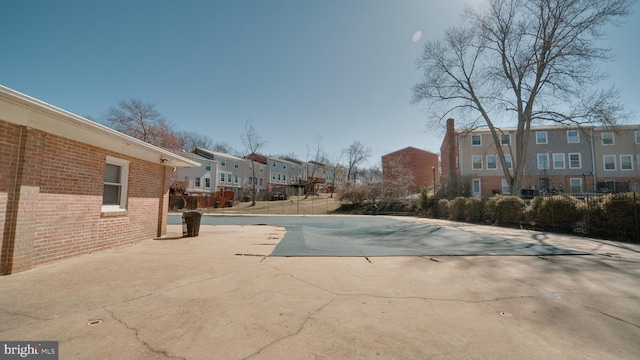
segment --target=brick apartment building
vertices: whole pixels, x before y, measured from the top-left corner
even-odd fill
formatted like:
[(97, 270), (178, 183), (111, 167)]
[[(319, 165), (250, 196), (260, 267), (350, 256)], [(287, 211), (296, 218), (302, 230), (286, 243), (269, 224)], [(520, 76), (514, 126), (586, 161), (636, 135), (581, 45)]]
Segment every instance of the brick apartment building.
[(170, 177), (175, 167), (196, 166), (200, 164), (128, 136), (0, 85), (0, 216), (1, 242), (0, 275), (23, 271), (39, 265), (109, 247), (165, 235), (167, 218)]
[[(532, 127), (529, 136), (522, 183), (522, 188), (533, 190), (540, 193), (574, 193), (620, 191), (638, 191), (638, 181), (640, 177), (640, 125), (621, 125), (613, 127), (596, 127), (538, 126)], [(487, 196), (497, 193), (508, 194), (509, 190), (503, 171), (503, 166), (498, 158), (496, 147), (500, 145), (505, 153), (508, 168), (512, 170), (512, 160), (516, 155), (512, 146), (516, 135), (515, 128), (501, 128), (499, 144), (496, 144), (488, 129), (456, 130), (453, 119), (448, 119), (446, 134), (441, 146), (443, 183), (461, 187), (470, 187), (472, 196)]]
[(410, 189), (415, 191), (424, 188), (432, 188), (440, 184), (439, 178), (438, 155), (430, 152), (412, 147), (407, 147), (382, 156), (382, 163), (383, 181), (392, 183), (405, 176), (413, 180)]

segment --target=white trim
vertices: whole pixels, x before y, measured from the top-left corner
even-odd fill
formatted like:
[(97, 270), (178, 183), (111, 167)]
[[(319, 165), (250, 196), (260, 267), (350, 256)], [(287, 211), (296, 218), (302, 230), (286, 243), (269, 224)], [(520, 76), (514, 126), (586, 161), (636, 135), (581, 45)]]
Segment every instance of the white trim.
[[(620, 170), (623, 171), (632, 171), (634, 170), (633, 165), (633, 156), (630, 154), (621, 154), (619, 155), (620, 165)], [(629, 164), (630, 163), (631, 168), (628, 169), (624, 169), (623, 167), (622, 156), (629, 157), (630, 160)]]
[[(556, 169), (565, 169), (566, 167), (566, 163), (565, 154), (563, 153), (554, 153), (552, 154), (553, 168)], [(561, 155), (562, 157), (562, 166), (560, 167), (556, 167), (556, 161), (555, 156), (557, 155)]]
[[(497, 170), (498, 168), (498, 156), (496, 155), (487, 155), (485, 161), (486, 159), (486, 169), (489, 170)], [(489, 161), (489, 157), (493, 157), (494, 159), (494, 161), (495, 167), (491, 167), (489, 166), (490, 162)]]
[[(537, 163), (537, 168), (540, 170), (550, 169), (549, 156), (547, 153), (539, 153), (536, 155)], [(546, 159), (547, 167), (541, 167), (540, 158), (541, 154), (542, 155), (547, 158)]]
[[(567, 130), (567, 143), (571, 144), (575, 144), (580, 143), (580, 134), (578, 130)], [(571, 132), (575, 132), (576, 134), (577, 141), (570, 141), (570, 138), (569, 133)]]
[[(108, 164), (119, 166), (121, 170), (120, 173), (120, 196), (118, 205), (102, 205), (101, 212), (113, 212), (126, 211), (127, 207), (128, 176), (129, 168), (129, 160), (120, 159), (107, 155), (105, 157), (105, 165)], [(103, 184), (104, 182), (104, 174), (103, 176)]]
[[(546, 131), (536, 131), (536, 144), (548, 144), (548, 132)], [(539, 132), (540, 134), (544, 133), (545, 135), (545, 142), (541, 142), (537, 141), (539, 140), (538, 136)]]
[[(616, 171), (617, 169), (616, 160), (616, 156), (614, 155), (603, 155), (603, 170), (606, 171)], [(607, 169), (606, 166), (606, 158), (609, 157), (613, 159), (613, 163), (614, 167), (613, 169)]]
[[(603, 146), (611, 146), (615, 145), (615, 137), (613, 132), (605, 132), (601, 133), (601, 142)], [(605, 140), (604, 135), (607, 134), (611, 135), (611, 144), (605, 144)]]
[[(482, 157), (481, 155), (472, 155), (471, 158), (471, 169), (474, 170), (483, 170), (483, 166)], [(480, 159), (480, 168), (475, 168), (474, 165), (474, 158), (476, 157)]]
[[(582, 167), (582, 158), (581, 153), (568, 153), (568, 157), (569, 167), (571, 169), (581, 169)], [(578, 155), (579, 166), (577, 167), (575, 167), (571, 166), (571, 155)]]
[(0, 119), (16, 125), (29, 127), (62, 137), (134, 157), (143, 160), (172, 167), (197, 167), (201, 164), (191, 160), (177, 155), (170, 151), (152, 145), (72, 113), (8, 88), (0, 85)]

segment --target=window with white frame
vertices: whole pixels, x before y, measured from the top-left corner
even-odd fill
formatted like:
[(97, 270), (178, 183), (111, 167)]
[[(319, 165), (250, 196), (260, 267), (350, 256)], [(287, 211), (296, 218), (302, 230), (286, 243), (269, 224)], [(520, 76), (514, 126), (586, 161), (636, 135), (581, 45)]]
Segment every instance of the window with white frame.
[(547, 144), (548, 142), (548, 136), (547, 131), (537, 131), (536, 134), (536, 144)]
[(548, 154), (537, 154), (537, 161), (538, 169), (549, 169), (549, 158)]
[(227, 173), (227, 183), (232, 183), (232, 175), (231, 173)]
[(235, 174), (234, 177), (234, 184), (238, 184), (239, 182), (239, 175)]
[(129, 161), (108, 156), (106, 156), (105, 163), (105, 168), (103, 188), (103, 192), (102, 211), (121, 211), (126, 210)]
[(640, 131), (635, 131), (635, 144), (640, 144)]
[(223, 183), (225, 182), (225, 173), (221, 173), (220, 176), (220, 182)]
[(497, 156), (495, 155), (487, 155), (486, 159), (487, 163), (487, 169), (493, 170), (497, 169)]
[(582, 182), (582, 178), (571, 178), (570, 181), (570, 192), (573, 193), (582, 193), (583, 191), (583, 187), (582, 189), (583, 184)]
[(507, 164), (507, 169), (511, 169), (513, 168), (512, 159), (511, 155), (506, 155), (505, 153), (505, 161)]
[(564, 153), (554, 153), (553, 156), (553, 165), (554, 169), (564, 169), (565, 167), (565, 157)]
[(620, 155), (620, 169), (623, 170), (633, 170), (633, 168), (632, 155), (628, 155), (624, 154), (626, 155)]
[(205, 183), (205, 188), (210, 188), (211, 186), (211, 180), (210, 178), (206, 178), (204, 179)]
[(226, 159), (220, 159), (220, 164), (222, 167), (226, 167)]
[(196, 177), (194, 181), (194, 187), (200, 187), (201, 185), (201, 179), (200, 177)]
[(283, 174), (283, 181), (286, 182), (287, 180), (287, 175), (285, 174)]
[(578, 130), (568, 130), (567, 133), (567, 142), (570, 143), (578, 143), (580, 142), (580, 138)]
[(239, 163), (240, 162), (236, 161), (234, 163), (234, 168), (238, 169), (239, 167)]
[(211, 165), (210, 163), (206, 163), (205, 168), (206, 171), (210, 171), (211, 169)]
[(272, 163), (273, 168), (274, 167), (276, 167), (276, 163), (274, 160)]
[(472, 155), (472, 169), (475, 170), (482, 170), (482, 156), (478, 155)]
[(272, 173), (272, 181), (275, 181), (276, 179), (276, 174), (274, 173)]
[(581, 164), (581, 154), (579, 153), (569, 153), (569, 168), (574, 169), (578, 169), (582, 167)]
[(263, 184), (263, 178), (259, 178), (259, 185), (262, 186)]
[(616, 169), (616, 159), (614, 155), (605, 155), (603, 156), (604, 166), (604, 170), (607, 171), (615, 171)]
[(281, 175), (279, 172), (277, 175), (277, 180), (280, 181), (281, 181)]
[(510, 143), (510, 134), (501, 134), (500, 137), (500, 141), (501, 145), (509, 145)]
[(481, 144), (481, 135), (472, 135), (471, 138), (471, 142), (472, 146), (480, 146)]
[(606, 133), (602, 133), (602, 144), (605, 145), (613, 145), (614, 143), (614, 134), (611, 132), (604, 132)]

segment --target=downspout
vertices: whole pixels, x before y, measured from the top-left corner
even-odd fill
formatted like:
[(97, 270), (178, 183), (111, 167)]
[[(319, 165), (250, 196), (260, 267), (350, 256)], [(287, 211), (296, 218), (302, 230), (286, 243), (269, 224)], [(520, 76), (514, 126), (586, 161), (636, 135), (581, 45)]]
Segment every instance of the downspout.
[(597, 183), (597, 172), (595, 162), (595, 153), (594, 144), (593, 127), (591, 127), (590, 132), (591, 156), (592, 154), (592, 164), (593, 184), (593, 191), (594, 193), (598, 190), (596, 189)]
[[(24, 127), (20, 127), (20, 131), (18, 147), (18, 155), (16, 161), (16, 165), (14, 179), (14, 185), (12, 197), (11, 215), (11, 219), (9, 225), (9, 229), (6, 249), (5, 260), (4, 264), (2, 264), (2, 275), (8, 274), (9, 258), (9, 253), (14, 253), (12, 251), (15, 241), (15, 235), (12, 235), (14, 230), (14, 224), (17, 220), (16, 219), (18, 211), (17, 210), (17, 205), (16, 196), (18, 184), (18, 178), (19, 174), (22, 151), (22, 143)], [(0, 253), (2, 250), (0, 248)]]

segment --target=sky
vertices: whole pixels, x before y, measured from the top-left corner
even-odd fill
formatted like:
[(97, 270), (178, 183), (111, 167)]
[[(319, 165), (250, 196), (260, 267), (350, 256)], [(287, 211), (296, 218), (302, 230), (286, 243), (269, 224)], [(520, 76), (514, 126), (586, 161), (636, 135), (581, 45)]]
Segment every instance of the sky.
[[(103, 119), (108, 108), (117, 105), (118, 100), (136, 98), (152, 104), (179, 130), (198, 132), (244, 153), (241, 137), (246, 122), (250, 121), (265, 143), (262, 153), (273, 155), (296, 154), (300, 160), (313, 160), (318, 143), (329, 160), (337, 161), (341, 152), (357, 140), (371, 150), (368, 166), (378, 164), (382, 155), (410, 146), (438, 153), (445, 131), (426, 127), (429, 115), (424, 105), (411, 105), (412, 86), (422, 78), (416, 63), (425, 41), (441, 39), (447, 27), (459, 25), (463, 8), (467, 5), (478, 5), (482, 0), (207, 0), (202, 1), (80, 0), (0, 0), (0, 84), (76, 114), (98, 120)], [(640, 77), (638, 67), (640, 56), (640, 4), (635, 3), (632, 13), (621, 26), (608, 29), (606, 43), (617, 58), (601, 67), (611, 76), (603, 85), (615, 85), (623, 90), (621, 101), (632, 114), (630, 123), (640, 123)]]

